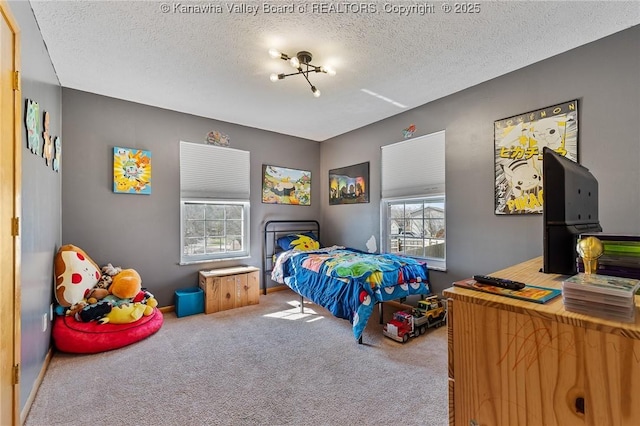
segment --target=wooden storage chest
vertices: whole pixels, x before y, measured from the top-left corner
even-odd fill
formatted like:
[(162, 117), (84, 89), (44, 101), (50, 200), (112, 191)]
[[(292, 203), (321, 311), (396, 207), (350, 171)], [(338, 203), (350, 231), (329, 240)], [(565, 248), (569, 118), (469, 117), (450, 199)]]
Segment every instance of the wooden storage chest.
[(259, 298), (260, 269), (252, 266), (241, 266), (228, 268), (199, 271), (199, 286), (205, 291), (205, 313), (208, 314), (216, 312), (250, 305), (259, 304)]

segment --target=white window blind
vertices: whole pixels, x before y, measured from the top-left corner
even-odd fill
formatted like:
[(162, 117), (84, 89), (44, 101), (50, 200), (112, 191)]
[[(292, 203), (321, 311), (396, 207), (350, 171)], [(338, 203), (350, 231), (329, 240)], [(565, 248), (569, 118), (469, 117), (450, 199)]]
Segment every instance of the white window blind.
[(382, 175), (381, 182), (383, 199), (390, 198), (443, 194), (445, 193), (445, 130), (435, 133), (381, 147), (381, 163)]
[(180, 180), (181, 198), (198, 199), (241, 200), (249, 200), (250, 194), (250, 152), (225, 147), (180, 141)]

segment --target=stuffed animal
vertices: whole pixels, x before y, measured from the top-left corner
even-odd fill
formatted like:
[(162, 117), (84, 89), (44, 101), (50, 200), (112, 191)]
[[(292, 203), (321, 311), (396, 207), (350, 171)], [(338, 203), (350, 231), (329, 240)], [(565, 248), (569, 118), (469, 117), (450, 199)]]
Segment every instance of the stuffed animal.
[(114, 308), (98, 321), (101, 324), (109, 323), (114, 324), (126, 324), (134, 322), (140, 319), (145, 314), (146, 306), (140, 303), (129, 303)]
[(119, 267), (115, 267), (110, 263), (107, 265), (102, 267), (102, 272), (110, 276), (114, 276), (121, 272), (123, 268)]
[(97, 320), (100, 321), (113, 310), (112, 306), (109, 302), (103, 301), (99, 301), (98, 303), (91, 305), (87, 305), (81, 310), (75, 314), (76, 321), (83, 322), (89, 322), (93, 320)]
[(55, 291), (55, 295), (59, 305), (66, 307), (70, 307), (74, 304), (80, 302), (84, 297), (86, 291), (92, 289), (101, 277), (100, 269), (94, 261), (81, 249), (70, 244), (60, 247), (54, 259)]
[(135, 303), (139, 302), (146, 306), (144, 313), (144, 316), (148, 316), (152, 313), (154, 308), (159, 304), (153, 295), (145, 289), (143, 289), (131, 300)]
[(123, 270), (119, 267), (115, 267), (110, 263), (107, 265), (102, 267), (102, 274), (96, 286), (103, 289), (108, 289), (112, 282), (112, 277), (116, 275)]
[(75, 303), (65, 310), (63, 311), (65, 315), (70, 316), (74, 316), (84, 308), (87, 304), (85, 300), (83, 299), (82, 301)]
[(99, 301), (104, 299), (105, 297), (109, 295), (109, 291), (106, 289), (97, 286), (92, 289), (87, 291), (85, 294), (85, 298), (88, 304), (95, 304)]
[(127, 299), (134, 298), (141, 290), (141, 285), (142, 281), (138, 272), (133, 269), (125, 269), (115, 275), (109, 288), (110, 293), (122, 299)]
[(103, 272), (101, 276), (101, 277), (96, 285), (97, 288), (106, 289), (108, 289), (112, 282), (112, 276), (109, 275)]

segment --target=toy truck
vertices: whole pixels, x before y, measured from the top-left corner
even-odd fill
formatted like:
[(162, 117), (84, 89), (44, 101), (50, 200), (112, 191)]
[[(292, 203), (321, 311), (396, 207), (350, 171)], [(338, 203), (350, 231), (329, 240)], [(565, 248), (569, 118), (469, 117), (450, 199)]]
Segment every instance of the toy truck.
[(437, 296), (431, 296), (426, 299), (418, 301), (418, 307), (413, 309), (412, 312), (400, 311), (394, 313), (393, 319), (384, 326), (383, 330), (383, 334), (392, 339), (403, 343), (407, 341), (409, 337), (414, 337), (425, 333), (428, 327), (438, 327), (445, 323), (446, 317), (446, 312), (442, 302), (437, 299)]

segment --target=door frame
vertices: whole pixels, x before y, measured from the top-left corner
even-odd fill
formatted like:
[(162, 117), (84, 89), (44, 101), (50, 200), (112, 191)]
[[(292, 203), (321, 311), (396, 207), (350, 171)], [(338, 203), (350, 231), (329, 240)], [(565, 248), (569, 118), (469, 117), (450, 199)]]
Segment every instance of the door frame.
[[(13, 94), (13, 110), (7, 114), (13, 113), (13, 159), (1, 159), (3, 167), (7, 166), (13, 169), (13, 220), (17, 221), (15, 231), (13, 224), (3, 223), (2, 234), (9, 233), (13, 235), (13, 244), (12, 251), (14, 267), (12, 271), (6, 272), (0, 272), (0, 280), (2, 287), (0, 294), (0, 302), (3, 308), (10, 308), (6, 316), (13, 316), (13, 320), (9, 327), (12, 332), (2, 334), (2, 340), (0, 346), (0, 355), (2, 359), (12, 360), (10, 384), (1, 383), (2, 389), (12, 387), (11, 413), (0, 413), (0, 424), (8, 424), (17, 425), (21, 423), (20, 416), (20, 353), (21, 341), (20, 328), (21, 306), (20, 286), (21, 250), (21, 227), (20, 223), (21, 203), (21, 155), (22, 151), (21, 132), (21, 107), (22, 101), (20, 77), (20, 30), (6, 0), (0, 0), (0, 15), (7, 24), (13, 35), (13, 76), (9, 79), (2, 78), (2, 85), (9, 80)], [(13, 291), (3, 291), (11, 287)], [(8, 377), (3, 374), (3, 381)]]

